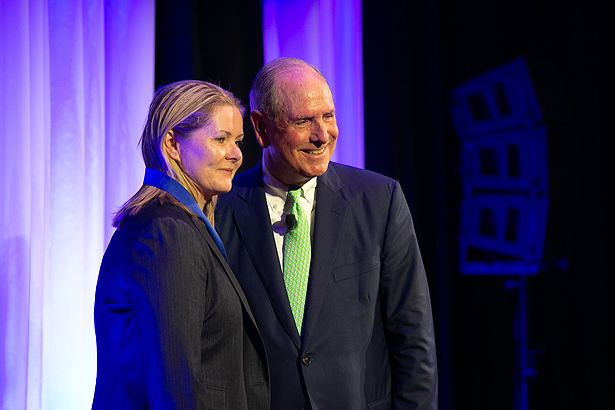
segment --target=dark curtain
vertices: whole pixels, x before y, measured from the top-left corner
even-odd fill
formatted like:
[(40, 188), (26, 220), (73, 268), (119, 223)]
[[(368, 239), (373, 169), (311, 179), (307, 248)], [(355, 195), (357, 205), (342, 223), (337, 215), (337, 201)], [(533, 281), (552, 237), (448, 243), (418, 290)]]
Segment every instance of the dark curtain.
[(529, 278), (529, 343), (537, 374), (529, 384), (530, 409), (590, 409), (613, 408), (613, 313), (609, 297), (613, 288), (612, 269), (607, 267), (607, 192), (605, 135), (606, 77), (601, 69), (608, 51), (605, 11), (585, 2), (574, 4), (526, 0), (501, 2), (486, 0), (421, 0), (415, 1), (363, 2), (365, 90), (366, 167), (400, 179), (411, 205), (430, 280), (438, 338), (442, 409), (514, 409), (515, 346), (514, 321), (517, 299), (514, 291), (506, 290), (504, 277), (464, 277), (457, 272), (460, 192), (459, 142), (452, 125), (449, 101), (451, 89), (474, 77), (521, 56), (526, 60), (547, 128), (548, 150), (549, 206), (544, 269), (538, 276)]
[[(261, 6), (259, 1), (242, 1), (156, 0), (156, 55), (155, 78), (157, 87), (174, 81), (189, 79), (197, 79), (215, 83), (232, 92), (240, 98), (246, 108), (246, 115), (249, 111), (249, 92), (251, 81), (263, 64)], [(244, 159), (240, 172), (256, 164), (260, 157), (260, 150), (254, 136), (247, 114), (244, 119)]]

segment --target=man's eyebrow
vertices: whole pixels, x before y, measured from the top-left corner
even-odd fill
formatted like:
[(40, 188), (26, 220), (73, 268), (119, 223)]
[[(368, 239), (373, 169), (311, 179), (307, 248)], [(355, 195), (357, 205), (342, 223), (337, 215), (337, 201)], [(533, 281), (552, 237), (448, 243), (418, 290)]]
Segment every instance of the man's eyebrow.
[(314, 115), (305, 114), (303, 115), (299, 115), (291, 117), (288, 118), (292, 121), (294, 121), (306, 119), (310, 119), (314, 117)]
[[(294, 121), (302, 119), (311, 119), (317, 116), (316, 114), (306, 114), (300, 115), (302, 114), (299, 115), (290, 117), (288, 118), (292, 121)], [(331, 109), (333, 110), (326, 111), (323, 115), (335, 114), (336, 110), (335, 109)]]

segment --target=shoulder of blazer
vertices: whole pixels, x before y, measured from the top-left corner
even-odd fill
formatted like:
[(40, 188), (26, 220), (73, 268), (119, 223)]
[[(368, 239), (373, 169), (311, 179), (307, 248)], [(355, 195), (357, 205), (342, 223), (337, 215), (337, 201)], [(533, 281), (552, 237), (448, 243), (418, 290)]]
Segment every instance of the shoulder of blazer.
[(261, 163), (259, 162), (257, 165), (251, 168), (246, 171), (239, 174), (233, 179), (233, 186), (232, 191), (236, 191), (238, 189), (242, 187), (252, 187), (260, 185), (262, 182), (262, 176), (263, 176)]
[(119, 232), (129, 236), (137, 234), (141, 231), (148, 225), (152, 224), (153, 221), (159, 218), (168, 218), (183, 222), (197, 230), (195, 223), (198, 218), (190, 215), (184, 210), (178, 206), (170, 203), (160, 203), (155, 200), (144, 206), (142, 210), (135, 215), (127, 216), (122, 222), (118, 230)]
[(334, 191), (341, 190), (352, 192), (363, 192), (384, 189), (392, 189), (398, 182), (394, 179), (375, 172), (354, 167), (333, 162), (331, 162), (326, 173), (319, 177), (319, 182), (324, 184)]
[(191, 217), (187, 212), (175, 204), (169, 203), (161, 203), (156, 200), (153, 200), (142, 208), (136, 215), (127, 217), (126, 223), (127, 222), (138, 225), (154, 218), (161, 217), (170, 217), (174, 219), (179, 219), (187, 221), (190, 221)]
[(256, 166), (235, 176), (233, 180), (233, 185), (231, 191), (227, 193), (219, 195), (216, 211), (216, 218), (221, 209), (232, 205), (237, 198), (240, 198), (246, 202), (257, 189), (262, 189), (262, 170), (260, 161)]
[(177, 205), (167, 203), (161, 204), (157, 202), (153, 202), (145, 207), (137, 215), (127, 218), (124, 222), (127, 224), (119, 229), (124, 230), (124, 235), (128, 237), (137, 235), (157, 218), (168, 218), (185, 223), (188, 229), (194, 230), (196, 237), (201, 237), (211, 250), (211, 252), (201, 254), (217, 259), (237, 292), (251, 320), (254, 322), (253, 314), (241, 289), (228, 264), (220, 253), (202, 221), (197, 217), (189, 214)]

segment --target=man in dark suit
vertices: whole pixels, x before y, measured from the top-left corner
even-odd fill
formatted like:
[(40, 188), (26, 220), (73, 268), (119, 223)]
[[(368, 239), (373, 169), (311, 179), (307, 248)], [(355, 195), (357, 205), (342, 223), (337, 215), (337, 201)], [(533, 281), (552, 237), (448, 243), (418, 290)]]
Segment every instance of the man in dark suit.
[(250, 95), (251, 119), (264, 156), (258, 166), (236, 178), (231, 192), (220, 197), (216, 211), (217, 228), (229, 254), (230, 263), (250, 303), (265, 343), (270, 370), (272, 410), (437, 409), (437, 376), (435, 344), (429, 291), (410, 212), (398, 182), (378, 174), (330, 162), (338, 136), (333, 99), (327, 81), (317, 69), (300, 60), (285, 58), (268, 63), (255, 78)]

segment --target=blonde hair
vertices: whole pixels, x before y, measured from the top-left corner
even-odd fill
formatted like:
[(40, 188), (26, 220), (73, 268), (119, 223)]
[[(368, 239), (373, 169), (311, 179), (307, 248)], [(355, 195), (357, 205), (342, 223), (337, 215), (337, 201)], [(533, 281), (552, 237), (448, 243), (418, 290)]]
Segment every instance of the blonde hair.
[[(230, 92), (216, 85), (204, 81), (192, 80), (186, 80), (165, 85), (157, 90), (150, 105), (147, 119), (139, 142), (141, 146), (142, 155), (146, 167), (158, 170), (176, 180), (196, 198), (199, 194), (198, 186), (183, 170), (180, 162), (170, 157), (163, 147), (165, 136), (172, 131), (175, 138), (181, 141), (190, 137), (192, 132), (204, 126), (210, 121), (215, 109), (221, 106), (231, 106), (237, 108), (243, 114), (245, 110), (239, 99)], [(115, 215), (112, 222), (114, 227), (118, 227), (126, 216), (135, 215), (142, 210), (144, 206), (156, 199), (163, 203), (175, 203), (185, 209), (188, 213), (193, 214), (189, 209), (180, 203), (168, 193), (155, 187), (143, 185), (127, 202), (123, 204)], [(218, 196), (214, 196), (205, 203), (205, 214), (211, 223), (214, 224), (214, 211)]]

